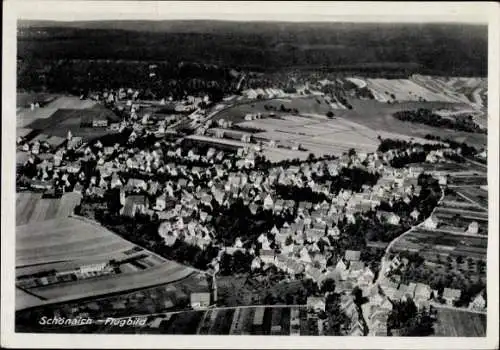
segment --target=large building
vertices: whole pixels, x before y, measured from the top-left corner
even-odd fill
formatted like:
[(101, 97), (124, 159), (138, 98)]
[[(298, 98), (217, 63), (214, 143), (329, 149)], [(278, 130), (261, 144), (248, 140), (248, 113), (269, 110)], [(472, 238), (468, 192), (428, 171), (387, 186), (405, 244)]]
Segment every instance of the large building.
[(84, 128), (97, 128), (106, 127), (112, 123), (118, 122), (121, 119), (115, 113), (110, 110), (102, 106), (98, 106), (93, 108), (79, 111), (80, 115), (80, 127)]

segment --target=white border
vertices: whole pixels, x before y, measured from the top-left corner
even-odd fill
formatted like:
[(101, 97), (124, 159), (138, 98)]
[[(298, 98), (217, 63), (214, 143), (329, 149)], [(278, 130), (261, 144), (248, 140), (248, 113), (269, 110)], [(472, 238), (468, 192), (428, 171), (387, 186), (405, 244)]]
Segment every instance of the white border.
[[(1, 277), (1, 345), (6, 347), (75, 348), (226, 348), (355, 348), (359, 349), (374, 348), (399, 349), (405, 348), (476, 349), (493, 349), (499, 347), (498, 338), (498, 188), (499, 172), (498, 168), (499, 104), (499, 5), (492, 2), (459, 3), (455, 2), (434, 3), (430, 2), (387, 3), (363, 2), (208, 2), (70, 1), (4, 1), (3, 24), (2, 135), (2, 194), (1, 239), (2, 254)], [(14, 185), (15, 153), (14, 149), (16, 116), (15, 108), (16, 74), (16, 18), (28, 19), (67, 20), (142, 19), (198, 19), (312, 21), (379, 22), (440, 22), (489, 23), (489, 73), (488, 86), (489, 126), (488, 155), (489, 204), (488, 273), (488, 307), (487, 338), (428, 338), (318, 337), (224, 336), (82, 335), (14, 334), (14, 302), (15, 206)]]

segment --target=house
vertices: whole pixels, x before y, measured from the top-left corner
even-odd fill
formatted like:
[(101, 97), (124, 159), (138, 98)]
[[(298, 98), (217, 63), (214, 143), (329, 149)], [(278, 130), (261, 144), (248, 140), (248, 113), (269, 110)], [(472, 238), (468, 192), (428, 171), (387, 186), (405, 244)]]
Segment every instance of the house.
[(211, 299), (210, 293), (206, 292), (198, 292), (194, 293), (191, 293), (190, 298), (190, 304), (193, 309), (200, 309), (207, 308), (210, 304), (210, 297)]
[(358, 261), (360, 260), (360, 256), (361, 252), (360, 251), (346, 250), (345, 253), (345, 259), (348, 261)]
[(400, 217), (394, 213), (393, 212), (381, 211), (377, 211), (377, 218), (379, 218), (379, 220), (382, 220), (392, 225), (399, 225), (400, 219)]
[(375, 276), (375, 275), (372, 270), (368, 267), (365, 267), (364, 271), (362, 273), (358, 278), (358, 285), (362, 286), (360, 287), (365, 287), (372, 283)]
[(321, 297), (311, 296), (307, 298), (307, 308), (308, 312), (319, 313), (317, 312), (325, 311), (326, 307), (325, 297)]
[(355, 320), (358, 316), (358, 310), (354, 300), (353, 296), (349, 294), (343, 294), (345, 295), (341, 295), (340, 302), (340, 308), (351, 320)]
[(414, 220), (418, 220), (418, 219), (420, 215), (419, 211), (416, 209), (414, 209), (410, 214), (410, 215)]
[(385, 272), (387, 273), (388, 272), (392, 270), (396, 270), (397, 269), (401, 266), (402, 262), (402, 261), (399, 256), (395, 256), (391, 261), (389, 266)]
[(140, 190), (146, 191), (147, 188), (147, 184), (144, 180), (140, 179), (130, 178), (127, 183), (125, 190), (129, 192)]
[(66, 170), (70, 173), (71, 173), (75, 174), (79, 172), (81, 168), (81, 166), (80, 162), (72, 162), (67, 165)]
[(472, 221), (469, 225), (467, 231), (467, 233), (472, 234), (477, 234), (478, 232), (479, 226), (477, 222), (476, 221)]
[(81, 146), (83, 142), (83, 138), (81, 137), (72, 137), (68, 140), (67, 147), (69, 149), (75, 149)]
[(356, 280), (360, 277), (363, 272), (364, 268), (365, 270), (365, 266), (364, 262), (360, 261), (351, 261), (349, 264), (349, 271), (348, 278), (355, 280)]
[(340, 237), (340, 231), (337, 226), (329, 226), (327, 230), (327, 235), (332, 237), (334, 239), (339, 239)]
[(470, 302), (468, 308), (472, 310), (481, 311), (485, 311), (486, 307), (486, 301), (484, 297), (482, 292), (481, 292)]
[(83, 190), (83, 187), (81, 183), (79, 182), (78, 182), (74, 185), (73, 192), (74, 192), (82, 194)]
[(398, 284), (393, 282), (388, 279), (383, 279), (381, 282), (381, 288), (384, 293), (388, 298), (393, 299), (394, 299), (398, 289)]
[(342, 276), (344, 273), (346, 277), (347, 276), (346, 273), (348, 271), (347, 266), (344, 261), (343, 259), (339, 259), (335, 267), (335, 270), (339, 272), (341, 276)]
[(252, 260), (251, 265), (251, 270), (253, 271), (261, 268), (262, 264), (262, 259), (261, 261), (260, 257), (256, 257)]
[(421, 301), (419, 300), (425, 301), (430, 299), (431, 298), (432, 290), (430, 286), (426, 284), (421, 283), (417, 283), (414, 292), (414, 300), (417, 301)]
[(270, 194), (266, 194), (268, 195), (264, 198), (263, 205), (264, 210), (269, 210), (273, 209), (274, 203), (272, 198)]
[(262, 263), (267, 264), (274, 264), (275, 257), (276, 255), (274, 251), (269, 249), (261, 249), (259, 255), (262, 262)]
[(461, 295), (461, 291), (457, 289), (448, 288), (444, 288), (442, 297), (446, 302), (447, 305), (453, 306), (454, 303), (459, 300)]
[(313, 263), (312, 262), (312, 260), (306, 247), (304, 247), (300, 250), (299, 257), (300, 255), (300, 260), (307, 264)]
[(283, 199), (279, 199), (275, 202), (273, 210), (276, 213), (282, 212), (284, 204), (284, 200)]
[(438, 226), (438, 222), (439, 224), (437, 217), (436, 217), (433, 215), (426, 220), (425, 219), (424, 226), (426, 228), (432, 230), (436, 229)]
[(148, 201), (145, 195), (132, 195), (125, 198), (125, 204), (120, 210), (120, 214), (126, 216), (130, 217), (134, 217), (138, 212), (144, 214), (145, 214), (148, 206)]
[(158, 211), (162, 211), (165, 210), (166, 206), (166, 196), (167, 195), (163, 194), (156, 198), (156, 204), (154, 209)]
[(311, 266), (307, 266), (305, 270), (305, 275), (306, 277), (311, 279), (316, 283), (320, 282), (322, 279), (322, 275), (321, 271), (317, 268)]
[(30, 185), (33, 189), (42, 190), (47, 190), (52, 189), (53, 185), (51, 182), (47, 182), (42, 180), (32, 180), (30, 184)]

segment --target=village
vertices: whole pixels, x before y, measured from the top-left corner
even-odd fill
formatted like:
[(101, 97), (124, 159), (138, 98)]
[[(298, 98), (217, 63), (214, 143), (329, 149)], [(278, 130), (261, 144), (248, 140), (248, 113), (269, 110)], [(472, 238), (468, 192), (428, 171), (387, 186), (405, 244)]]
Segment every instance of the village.
[[(68, 131), (65, 138), (40, 134), (29, 140), (20, 135), (18, 139), (18, 188), (44, 192), (45, 196), (57, 196), (71, 191), (81, 196), (80, 213), (85, 216), (94, 206), (109, 214), (131, 221), (141, 216), (158, 223), (157, 232), (149, 232), (150, 239), (160, 241), (165, 247), (175, 247), (179, 242), (203, 250), (214, 246), (216, 253), (204, 268), (216, 281), (226, 255), (246, 256), (243, 269), (247, 272), (265, 271), (272, 267), (284, 273), (291, 279), (311, 279), (324, 293), (307, 297), (308, 319), (321, 332), (329, 318), (322, 317), (330, 294), (340, 295), (339, 307), (349, 320), (343, 332), (349, 335), (388, 335), (387, 324), (395, 302), (412, 299), (419, 309), (428, 310), (431, 304), (438, 300), (452, 306), (460, 296), (460, 290), (445, 288), (440, 292), (423, 283), (398, 284), (380, 276), (388, 271), (380, 271), (380, 261), (389, 242), (407, 229), (421, 223), (428, 229), (436, 228), (436, 223), (418, 210), (424, 192), (419, 178), (427, 172), (418, 163), (396, 168), (390, 165), (394, 159), (425, 153), (425, 162), (431, 164), (442, 162), (461, 151), (444, 144), (435, 143), (430, 150), (421, 145), (410, 145), (404, 149), (364, 153), (351, 150), (338, 157), (316, 157), (312, 154), (305, 160), (292, 160), (273, 164), (266, 160), (260, 143), (244, 139), (245, 146), (234, 149), (184, 141), (183, 137), (171, 126), (179, 122), (156, 119), (147, 114), (139, 115), (141, 105), (128, 102), (125, 106), (125, 117), (120, 121), (99, 117), (84, 122), (96, 128), (108, 128), (114, 132), (111, 136), (88, 142)], [(237, 232), (223, 232), (215, 220), (234, 205), (243, 205), (255, 217), (265, 214), (275, 218), (273, 226), (239, 236)], [(395, 230), (394, 237), (371, 237), (368, 241), (378, 252), (378, 257), (361, 255), (366, 246), (364, 232), (358, 233), (362, 242), (351, 248), (352, 238), (347, 228), (366, 221), (367, 214), (383, 230)], [(200, 102), (210, 103), (208, 99), (189, 98), (179, 105), (191, 112), (200, 113)], [(205, 308), (218, 297), (194, 294), (190, 306)], [(431, 171), (441, 189), (447, 186), (447, 171)], [(485, 299), (479, 294), (470, 304), (470, 309), (485, 310)], [(219, 120), (218, 137), (232, 133), (231, 124)], [(405, 260), (397, 256), (391, 260), (389, 270), (405, 264)], [(402, 207), (406, 216), (399, 215), (392, 208)], [(472, 224), (468, 232), (477, 233), (477, 224)], [(113, 102), (113, 94), (104, 96)], [(117, 92), (123, 99), (127, 92)], [(328, 289), (331, 280), (335, 288)]]

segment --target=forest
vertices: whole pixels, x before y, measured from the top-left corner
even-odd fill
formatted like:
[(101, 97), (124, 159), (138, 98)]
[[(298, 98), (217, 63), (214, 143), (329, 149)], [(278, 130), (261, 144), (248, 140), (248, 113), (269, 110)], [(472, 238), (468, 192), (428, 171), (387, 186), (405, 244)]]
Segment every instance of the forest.
[(486, 134), (488, 132), (484, 129), (481, 129), (473, 120), (473, 116), (458, 116), (451, 118), (444, 118), (428, 109), (421, 108), (417, 110), (410, 110), (397, 112), (392, 115), (399, 120), (423, 124), (442, 128), (446, 128), (460, 131), (482, 133)]
[[(279, 70), (308, 70), (373, 74), (381, 76), (420, 74), (459, 76), (487, 76), (487, 26), (436, 24), (287, 23), (201, 21), (176, 21), (150, 22), (146, 21), (74, 22), (44, 22), (20, 21), (17, 46), (19, 89), (46, 89), (50, 91), (85, 85), (96, 88), (105, 83), (113, 86), (139, 84), (158, 90), (165, 86), (172, 90), (207, 88), (204, 84), (211, 82), (211, 88), (223, 90), (234, 83), (234, 76), (228, 75), (229, 70), (271, 72)], [(183, 75), (179, 70), (179, 63), (200, 66), (196, 74)], [(147, 69), (150, 63), (158, 66), (154, 80)]]

